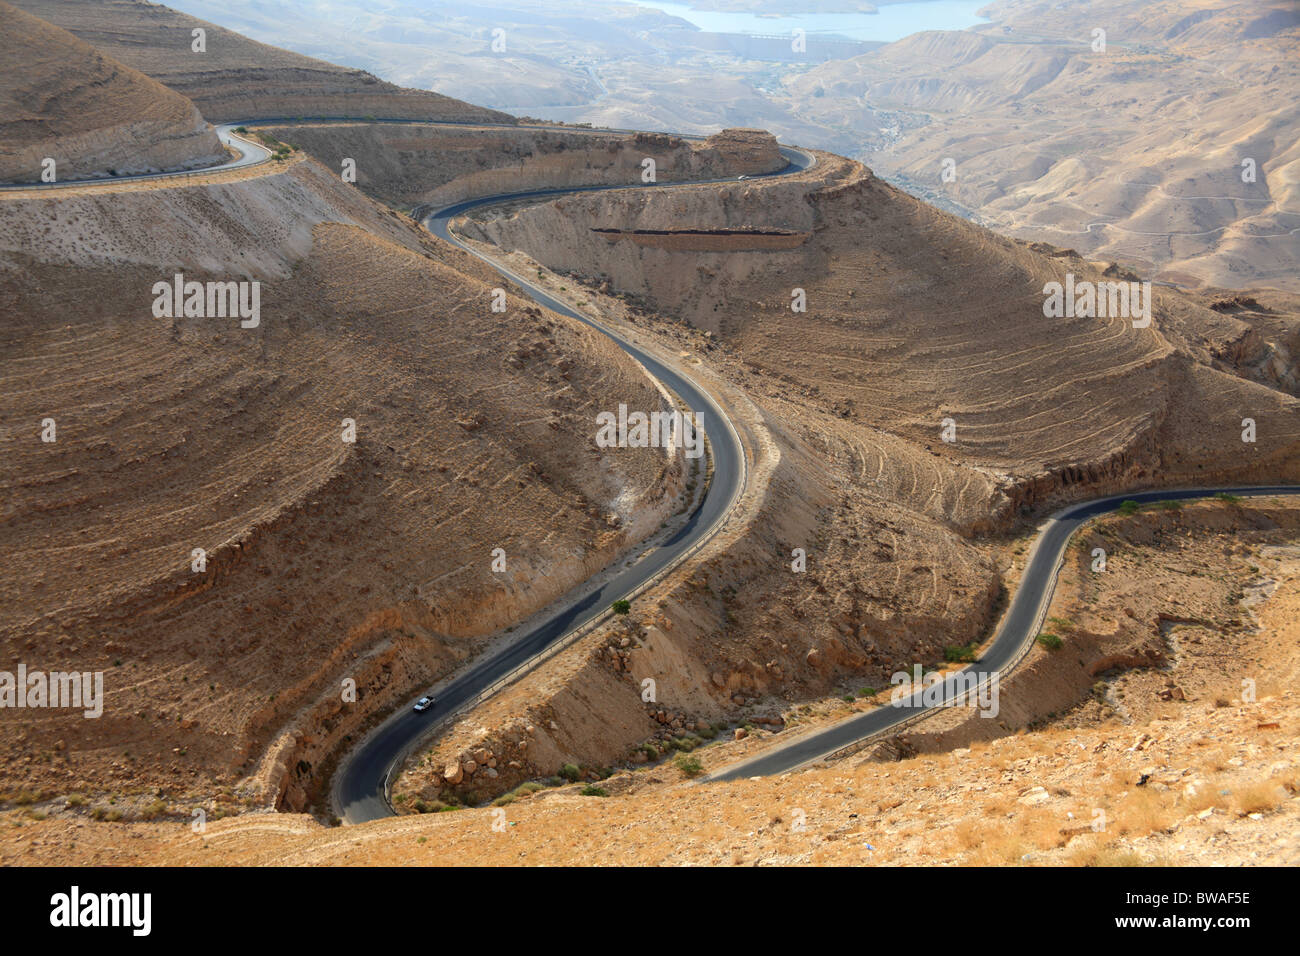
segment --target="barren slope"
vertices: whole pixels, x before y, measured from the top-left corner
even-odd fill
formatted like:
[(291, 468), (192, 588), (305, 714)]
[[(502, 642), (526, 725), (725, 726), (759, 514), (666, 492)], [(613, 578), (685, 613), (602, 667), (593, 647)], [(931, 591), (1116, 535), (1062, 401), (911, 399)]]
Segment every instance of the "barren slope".
[(57, 181), (108, 175), (112, 171), (129, 174), (214, 164), (225, 158), (225, 149), (193, 104), (155, 80), (105, 56), (71, 34), (0, 1), (0, 181), (40, 182), (45, 158), (54, 159)]
[(701, 142), (653, 133), (622, 134), (557, 127), (550, 129), (496, 129), (365, 123), (349, 124), (331, 123), (268, 127), (268, 133), (299, 146), (331, 168), (341, 170), (344, 159), (354, 160), (358, 187), (388, 203), (409, 205), (424, 203), (439, 205), (467, 198), (540, 189), (603, 184), (633, 184), (641, 182), (644, 158), (654, 159), (659, 183), (771, 172), (787, 165), (772, 134), (756, 130), (725, 130)]
[[(883, 493), (908, 501), (910, 507), (971, 530), (1011, 517), (1022, 507), (1133, 484), (1204, 480), (1212, 475), (1273, 479), (1295, 477), (1300, 441), (1300, 405), (1276, 387), (1220, 372), (1215, 357), (1264, 349), (1247, 324), (1176, 291), (1155, 286), (1151, 324), (1135, 328), (1141, 317), (1046, 317), (1045, 284), (1139, 280), (1119, 267), (1103, 271), (1070, 252), (1007, 240), (926, 205), (886, 185), (858, 164), (823, 155), (823, 163), (799, 177), (660, 192), (626, 191), (568, 198), (504, 213), (486, 213), (468, 230), (508, 249), (523, 249), (548, 266), (602, 281), (717, 337), (774, 388), (789, 384), (796, 404), (852, 422), (863, 444), (861, 474)], [(601, 229), (647, 234), (783, 232), (804, 240), (786, 251), (764, 247), (709, 252), (661, 241), (610, 240)], [(921, 457), (888, 454), (870, 437), (879, 430), (907, 440)], [(1261, 439), (1250, 445), (1241, 441), (1242, 417), (1255, 418)], [(941, 441), (942, 420), (952, 419), (955, 441)], [(791, 311), (799, 289), (807, 311)]]
[[(1074, 617), (1061, 651), (1041, 650), (1003, 696), (1002, 720), (970, 719), (980, 737), (967, 743), (960, 733), (910, 734), (910, 746), (878, 748), (873, 755), (777, 778), (697, 785), (670, 763), (615, 774), (599, 783), (605, 799), (570, 785), (517, 796), (502, 808), (469, 809), (331, 830), (306, 817), (257, 815), (216, 822), (202, 835), (188, 830), (188, 806), (159, 801), (173, 821), (92, 824), (93, 809), (53, 799), (8, 812), (0, 853), (5, 862), (157, 863), (283, 865), (1095, 865), (1296, 865), (1300, 833), (1300, 702), (1294, 689), (1300, 616), (1300, 514), (1295, 502), (1251, 502), (1239, 508), (1215, 502), (1107, 519), (1097, 531), (1122, 555), (1115, 573), (1098, 577), (1082, 567), (1067, 586), (1053, 612)], [(695, 755), (711, 766), (769, 735), (762, 727), (738, 744), (714, 744)], [(1043, 722), (1042, 708), (1060, 708), (1060, 714)], [(1089, 694), (1086, 666), (1100, 682)]]
[[(1065, 501), (1146, 486), (1297, 479), (1300, 422), (1290, 350), (1297, 326), (1295, 303), (1200, 299), (1159, 288), (1148, 328), (1134, 328), (1130, 318), (1046, 318), (1043, 285), (1072, 273), (1081, 281), (1130, 280), (1121, 268), (1100, 269), (1071, 253), (1002, 239), (890, 188), (857, 165), (824, 154), (813, 172), (790, 179), (668, 190), (612, 192), (483, 212), (460, 227), (509, 249), (515, 269), (531, 272), (534, 260), (590, 280), (583, 292), (606, 317), (648, 334), (711, 380), (746, 429), (755, 463), (745, 509), (727, 536), (637, 604), (627, 621), (594, 634), (455, 725), (429, 753), (413, 758), (396, 790), (407, 806), (484, 799), (574, 761), (592, 768), (644, 760), (646, 744), (660, 751), (704, 721), (781, 720), (796, 701), (886, 684), (897, 670), (942, 661), (944, 649), (984, 640), (996, 618), (1011, 531)], [(464, 770), (496, 762), (490, 784)], [(776, 250), (766, 240), (776, 232), (800, 240)], [(789, 309), (795, 288), (807, 296), (807, 313)], [(1241, 441), (1246, 417), (1256, 421), (1256, 442)], [(795, 547), (807, 553), (807, 571), (791, 568)], [(943, 419), (955, 426), (955, 442), (942, 441)], [(646, 679), (654, 680), (655, 701), (641, 699)], [(553, 290), (574, 280), (562, 275), (548, 281)], [(593, 294), (597, 286), (625, 299)]]
[[(308, 161), (232, 183), (0, 197), (0, 266), (6, 466), (0, 527), (1, 637), (10, 658), (38, 669), (104, 670), (107, 703), (99, 721), (56, 711), (4, 711), (4, 787), (178, 787), (211, 791), (249, 778), (252, 794), (301, 808), (317, 782), (314, 768), (373, 713), (474, 655), (492, 633), (542, 607), (659, 525), (679, 501), (681, 461), (652, 448), (600, 452), (593, 443), (595, 413), (611, 407), (658, 408), (662, 398), (643, 373), (603, 336), (508, 297), (506, 313), (490, 311), (496, 277)], [(190, 279), (260, 280), (261, 325), (242, 330), (238, 318), (154, 318), (152, 286), (178, 272)], [(356, 680), (359, 704), (342, 701), (342, 679)], [(493, 548), (505, 549), (506, 571), (492, 573)], [(206, 550), (206, 570), (192, 570), (194, 548)], [(345, 418), (356, 421), (356, 443), (344, 440)], [(46, 418), (57, 424), (53, 443), (41, 439)]]
[[(1070, 246), (1093, 256), (1136, 262), (1166, 281), (1229, 287), (1271, 286), (1296, 291), (1300, 264), (1300, 134), (1295, 107), (1300, 20), (1293, 3), (1219, 0), (1054, 4), (1031, 0), (1004, 0), (989, 9), (996, 23), (976, 31), (920, 33), (853, 59), (824, 64), (787, 83), (793, 109), (822, 125), (850, 124), (874, 131), (876, 150), (863, 154), (875, 168), (939, 203), (954, 203), (1000, 232)], [(1105, 48), (1094, 48), (1096, 30), (1105, 30)]]
[[(143, 0), (22, 0), (16, 5), (73, 33), (100, 51), (142, 71), (192, 100), (209, 120), (216, 122), (262, 118), (312, 117), (361, 117), (482, 122), (513, 122), (513, 117), (432, 92), (399, 88), (361, 70), (351, 69), (263, 44), (222, 27)], [(194, 29), (206, 30), (206, 52), (196, 52), (192, 49)]]

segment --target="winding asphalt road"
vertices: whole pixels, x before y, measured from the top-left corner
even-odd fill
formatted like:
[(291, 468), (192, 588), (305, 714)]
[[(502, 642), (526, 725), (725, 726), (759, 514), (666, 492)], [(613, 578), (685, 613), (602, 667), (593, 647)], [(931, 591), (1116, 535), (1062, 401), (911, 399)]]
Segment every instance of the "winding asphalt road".
[[(614, 189), (655, 188), (653, 183), (564, 188), (497, 195), (459, 202), (427, 214), (413, 213), (436, 235), (481, 258), (543, 306), (584, 323), (609, 336), (695, 412), (700, 413), (709, 444), (713, 476), (703, 499), (682, 527), (668, 541), (648, 551), (590, 592), (561, 603), (561, 609), (546, 621), (436, 689), (434, 707), (417, 714), (409, 702), (368, 735), (341, 764), (334, 776), (332, 801), (342, 820), (352, 824), (393, 815), (388, 796), (390, 775), (410, 751), (443, 721), (498, 681), (570, 633), (605, 616), (614, 600), (634, 595), (697, 548), (720, 528), (745, 485), (744, 451), (732, 424), (713, 398), (686, 375), (658, 361), (641, 348), (462, 242), (449, 228), (450, 221), (471, 209), (500, 203)], [(782, 175), (809, 167), (815, 160), (811, 155), (789, 147), (781, 147), (788, 166), (763, 176)], [(736, 182), (734, 178), (661, 184), (657, 188), (713, 182)], [(574, 594), (588, 589), (582, 584)]]
[[(423, 217), (432, 233), (485, 260), (543, 306), (587, 324), (609, 336), (697, 414), (708, 438), (712, 480), (685, 524), (666, 541), (645, 551), (597, 586), (579, 585), (548, 619), (436, 689), (437, 704), (422, 713), (413, 712), (409, 702), (369, 734), (334, 774), (332, 802), (350, 824), (393, 815), (387, 796), (390, 775), (403, 757), (444, 719), (569, 634), (604, 617), (615, 599), (634, 596), (708, 540), (721, 526), (744, 488), (745, 464), (741, 443), (730, 421), (718, 404), (685, 374), (665, 365), (626, 339), (467, 246), (447, 229), (451, 219), (473, 208), (505, 202), (611, 189), (663, 187), (737, 181), (732, 177), (676, 183), (588, 186), (497, 195), (459, 202)], [(216, 128), (220, 140), (239, 154), (223, 163), (194, 170), (139, 174), (41, 184), (10, 184), (0, 188), (18, 190), (53, 189), (131, 181), (184, 177), (270, 162), (271, 150), (234, 132), (240, 125), (264, 125), (275, 122), (373, 122), (335, 118), (298, 118), (279, 121), (268, 119), (224, 124)], [(779, 170), (746, 178), (784, 175), (814, 165), (813, 155), (790, 147), (780, 147), (787, 164)], [(444, 123), (450, 126), (501, 126), (549, 130), (555, 127), (518, 124)], [(583, 133), (633, 132), (593, 127)], [(684, 134), (681, 139), (703, 139)]]
[(0, 190), (12, 191), (52, 189), (112, 184), (135, 181), (178, 178), (205, 174), (228, 169), (259, 165), (270, 160), (272, 155), (269, 149), (234, 132), (239, 123), (230, 123), (215, 127), (215, 131), (223, 144), (235, 150), (238, 155), (228, 158), (225, 162), (195, 169), (60, 181), (53, 183), (20, 183), (0, 184)]
[[(718, 404), (687, 376), (661, 363), (636, 346), (461, 241), (449, 229), (450, 220), (474, 208), (506, 202), (621, 188), (649, 188), (656, 184), (539, 190), (468, 200), (428, 213), (424, 220), (433, 233), (484, 260), (544, 306), (589, 325), (608, 335), (703, 418), (715, 475), (705, 495), (687, 521), (667, 542), (647, 551), (594, 589), (581, 585), (551, 618), (438, 688), (436, 705), (418, 714), (408, 704), (371, 732), (335, 773), (333, 799), (345, 822), (356, 823), (393, 815), (387, 797), (390, 774), (412, 748), (455, 711), (568, 634), (603, 617), (614, 599), (636, 594), (716, 533), (744, 488), (745, 470), (743, 450), (733, 426)], [(1282, 485), (1146, 491), (1108, 497), (1071, 506), (1051, 517), (1036, 541), (1021, 581), (993, 642), (979, 661), (944, 678), (940, 706), (925, 702), (937, 687), (783, 741), (758, 755), (707, 776), (701, 781), (722, 781), (784, 773), (822, 760), (845, 748), (891, 731), (969, 696), (972, 683), (982, 686), (1020, 661), (1040, 631), (1072, 533), (1089, 519), (1117, 508), (1124, 501), (1187, 500), (1223, 493), (1241, 496), (1300, 495), (1300, 488)], [(218, 137), (239, 154), (224, 163), (198, 170), (144, 174), (46, 184), (2, 184), (0, 190), (46, 189), (187, 176), (266, 163), (272, 158), (270, 150), (233, 132), (237, 126), (278, 121), (259, 120), (217, 126)], [(809, 153), (782, 146), (788, 166), (765, 176), (781, 175), (809, 167), (815, 160)], [(668, 184), (664, 186), (736, 181), (729, 178)], [(448, 123), (440, 125), (492, 126), (513, 124)], [(375, 121), (321, 118), (333, 122), (371, 122)], [(591, 132), (634, 132), (595, 128)]]
[[(941, 701), (975, 703), (969, 692), (973, 682), (980, 686), (991, 682), (991, 676), (1006, 671), (1018, 663), (1037, 637), (1050, 604), (1071, 534), (1089, 519), (1118, 508), (1126, 499), (1141, 503), (1202, 498), (1224, 493), (1240, 496), (1299, 495), (1297, 486), (1253, 486), (1204, 489), (1155, 490), (1107, 497), (1070, 506), (1051, 517), (1037, 539), (1016, 592), (992, 643), (980, 660), (943, 679)], [(927, 703), (921, 696), (939, 697), (937, 683), (933, 691), (918, 690), (899, 701), (870, 710), (770, 747), (762, 753), (702, 778), (702, 782), (733, 780), (784, 773), (829, 757), (839, 750), (885, 732), (894, 732), (903, 724), (951, 705)]]

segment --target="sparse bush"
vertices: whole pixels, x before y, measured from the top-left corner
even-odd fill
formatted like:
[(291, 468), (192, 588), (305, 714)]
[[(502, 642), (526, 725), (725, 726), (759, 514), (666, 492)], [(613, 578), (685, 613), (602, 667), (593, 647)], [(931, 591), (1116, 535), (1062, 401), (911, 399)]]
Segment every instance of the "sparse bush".
[(1218, 500), (1228, 504), (1234, 505), (1238, 504), (1242, 501), (1241, 497), (1225, 492), (1219, 492), (1214, 497)]
[(581, 795), (586, 796), (607, 797), (608, 793), (605, 789), (594, 785), (587, 785), (580, 790)]
[(1058, 635), (1048, 632), (1043, 632), (1038, 635), (1037, 642), (1052, 652), (1058, 650), (1063, 646), (1063, 641)]
[(972, 643), (968, 645), (953, 645), (945, 646), (944, 651), (944, 661), (952, 663), (969, 663), (975, 661), (975, 651), (976, 645)]
[(571, 783), (575, 782), (579, 779), (580, 773), (580, 769), (577, 765), (570, 763), (565, 763), (558, 774), (565, 780)]
[(1265, 813), (1276, 809), (1281, 805), (1284, 795), (1283, 790), (1276, 780), (1256, 782), (1235, 795), (1234, 802), (1237, 811), (1243, 815), (1254, 813)]
[(630, 611), (630, 601), (626, 599), (620, 599), (613, 602), (611, 606), (614, 613), (618, 615), (627, 615)]
[(1117, 509), (1121, 514), (1128, 515), (1134, 514), (1140, 510), (1140, 505), (1136, 500), (1128, 499), (1122, 502)]
[(704, 769), (698, 758), (694, 756), (684, 755), (679, 755), (675, 761), (676, 767), (684, 774), (688, 777), (693, 778), (702, 774)]

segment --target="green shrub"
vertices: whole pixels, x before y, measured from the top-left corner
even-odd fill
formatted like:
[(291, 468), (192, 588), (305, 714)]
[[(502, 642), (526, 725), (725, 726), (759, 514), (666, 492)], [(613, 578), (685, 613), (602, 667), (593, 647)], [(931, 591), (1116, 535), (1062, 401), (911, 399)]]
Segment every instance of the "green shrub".
[(576, 782), (579, 778), (580, 774), (580, 769), (577, 765), (570, 763), (566, 763), (560, 770), (559, 775), (570, 783)]
[(975, 661), (975, 652), (976, 644), (972, 643), (968, 645), (953, 645), (945, 646), (944, 651), (944, 660), (951, 663), (956, 662), (968, 663)]
[(614, 613), (618, 615), (627, 615), (630, 611), (630, 601), (626, 599), (620, 599), (613, 602), (611, 606)]
[(1128, 499), (1122, 502), (1117, 509), (1121, 514), (1128, 515), (1134, 514), (1140, 510), (1140, 505), (1136, 500)]
[(592, 785), (587, 785), (580, 791), (581, 795), (586, 796), (607, 797), (608, 793), (606, 790), (598, 786)]
[(1242, 501), (1241, 497), (1225, 492), (1221, 492), (1213, 496), (1218, 500), (1222, 501), (1228, 504), (1238, 504)]
[(675, 764), (680, 771), (688, 777), (693, 778), (703, 773), (704, 768), (698, 758), (694, 756), (680, 755), (675, 759)]
[(1038, 643), (1042, 645), (1050, 651), (1054, 651), (1060, 649), (1063, 645), (1063, 641), (1058, 635), (1048, 632), (1043, 632), (1038, 635), (1037, 639)]

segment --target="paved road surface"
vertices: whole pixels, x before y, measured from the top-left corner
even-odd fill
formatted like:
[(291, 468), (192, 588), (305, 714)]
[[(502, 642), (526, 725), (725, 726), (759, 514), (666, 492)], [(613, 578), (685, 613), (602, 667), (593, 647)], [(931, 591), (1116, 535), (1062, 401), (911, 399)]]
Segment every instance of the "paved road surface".
[[(1038, 538), (1028, 564), (1002, 624), (990, 647), (980, 660), (944, 680), (944, 701), (961, 700), (961, 691), (970, 686), (967, 674), (985, 679), (1014, 665), (1037, 637), (1048, 608), (1070, 536), (1083, 523), (1096, 516), (1115, 509), (1126, 499), (1144, 503), (1163, 500), (1201, 498), (1222, 492), (1240, 496), (1298, 494), (1300, 489), (1294, 486), (1275, 486), (1153, 491), (1112, 496), (1071, 506), (1051, 518)], [(845, 719), (823, 729), (803, 734), (769, 748), (752, 758), (701, 778), (703, 782), (780, 774), (814, 762), (863, 739), (892, 730), (918, 714), (935, 712), (914, 694), (901, 701), (901, 706), (886, 705)]]

